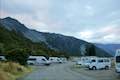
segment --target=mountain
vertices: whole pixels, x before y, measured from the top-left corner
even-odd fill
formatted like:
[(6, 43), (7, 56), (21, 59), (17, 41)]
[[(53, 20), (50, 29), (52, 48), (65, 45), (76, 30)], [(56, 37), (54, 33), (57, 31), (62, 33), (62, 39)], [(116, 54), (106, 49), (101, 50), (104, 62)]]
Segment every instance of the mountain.
[(42, 34), (34, 30), (31, 30), (27, 28), (24, 24), (22, 24), (18, 21), (10, 17), (6, 17), (8, 18), (0, 19), (0, 23), (6, 28), (9, 30), (15, 30), (16, 32), (21, 33), (27, 38), (33, 41), (34, 42), (38, 42), (42, 41), (45, 42), (45, 39), (43, 35), (42, 37)]
[(96, 43), (95, 45), (100, 48), (111, 54), (113, 57), (115, 54), (117, 49), (120, 49), (120, 44), (100, 44)]
[[(4, 28), (8, 29), (10, 31), (14, 30), (17, 33), (22, 35), (26, 38), (30, 40), (35, 43), (39, 43), (43, 42), (44, 43), (50, 48), (56, 51), (62, 52), (64, 53), (68, 53), (70, 55), (76, 55), (74, 56), (82, 55), (81, 52), (81, 47), (85, 45), (85, 47), (89, 47), (94, 44), (90, 43), (89, 43), (83, 40), (78, 39), (70, 36), (65, 36), (60, 34), (52, 33), (39, 32), (35, 30), (28, 29), (24, 24), (22, 24), (18, 21), (12, 18), (8, 17), (7, 18), (1, 19), (0, 18), (0, 23), (2, 24)], [(99, 48), (95, 46), (95, 51), (97, 56), (112, 56), (109, 54), (105, 51), (100, 48)]]
[(0, 25), (0, 35), (1, 33), (0, 38), (0, 55), (3, 55), (8, 52), (14, 49), (25, 49), (23, 50), (27, 51), (28, 54), (36, 55), (53, 56), (66, 55), (64, 52), (64, 54), (60, 52), (58, 52), (54, 50), (53, 50), (48, 47), (47, 46), (45, 43), (41, 42), (37, 43), (33, 42), (25, 37), (21, 34), (16, 33), (16, 32), (15, 30), (11, 30), (11, 31), (7, 29), (1, 24)]

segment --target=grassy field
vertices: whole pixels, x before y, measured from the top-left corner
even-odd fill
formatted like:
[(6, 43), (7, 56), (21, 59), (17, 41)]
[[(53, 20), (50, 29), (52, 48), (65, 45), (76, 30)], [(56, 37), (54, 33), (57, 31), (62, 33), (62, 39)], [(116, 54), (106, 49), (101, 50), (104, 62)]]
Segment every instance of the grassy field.
[(33, 70), (29, 67), (21, 66), (20, 64), (11, 62), (0, 62), (0, 80), (15, 80), (20, 77), (26, 74), (27, 73), (31, 72)]

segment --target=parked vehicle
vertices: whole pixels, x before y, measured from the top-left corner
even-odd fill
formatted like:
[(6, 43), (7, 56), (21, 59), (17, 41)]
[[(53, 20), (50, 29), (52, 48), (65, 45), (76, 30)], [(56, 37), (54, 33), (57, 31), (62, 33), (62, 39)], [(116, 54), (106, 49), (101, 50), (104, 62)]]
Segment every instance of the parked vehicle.
[(92, 60), (91, 58), (90, 65), (89, 63), (88, 68), (93, 70), (102, 69), (110, 69), (111, 65), (111, 60), (108, 58), (93, 58)]
[(62, 63), (66, 63), (67, 61), (68, 60), (64, 57), (60, 57), (60, 61), (61, 59)]
[(6, 61), (6, 60), (5, 56), (0, 56), (0, 61)]
[(117, 51), (116, 49), (115, 60), (115, 69), (117, 73), (120, 73), (120, 49), (118, 49)]
[(49, 57), (49, 61), (52, 63), (62, 63), (62, 60), (60, 58), (56, 57)]
[(90, 60), (93, 58), (98, 58), (95, 56), (84, 56), (86, 57), (81, 57), (80, 60), (79, 59), (76, 63), (77, 65), (88, 66), (90, 64)]
[(48, 60), (43, 56), (29, 56), (28, 60), (27, 61), (28, 64), (31, 65), (50, 65), (51, 64), (49, 60)]

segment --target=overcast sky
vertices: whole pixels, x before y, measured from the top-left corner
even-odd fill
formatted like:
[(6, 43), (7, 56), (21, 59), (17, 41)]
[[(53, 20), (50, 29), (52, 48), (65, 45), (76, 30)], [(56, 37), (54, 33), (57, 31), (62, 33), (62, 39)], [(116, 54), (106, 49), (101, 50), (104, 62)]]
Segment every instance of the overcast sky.
[(0, 17), (2, 18), (10, 16), (10, 17), (18, 19), (21, 23), (25, 24), (28, 28), (35, 29), (39, 31), (45, 32), (49, 32), (60, 33), (65, 35), (77, 37), (77, 38), (85, 40), (89, 42), (98, 43), (120, 43), (120, 0), (0, 0)]

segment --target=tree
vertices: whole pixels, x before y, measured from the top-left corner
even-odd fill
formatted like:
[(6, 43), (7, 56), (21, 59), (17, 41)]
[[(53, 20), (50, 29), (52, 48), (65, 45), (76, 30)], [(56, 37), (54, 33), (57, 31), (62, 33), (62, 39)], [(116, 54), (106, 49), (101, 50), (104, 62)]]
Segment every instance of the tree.
[(0, 54), (3, 54), (4, 52), (4, 44), (0, 43)]
[(8, 61), (11, 61), (20, 63), (22, 65), (26, 65), (28, 56), (28, 52), (27, 54), (26, 51), (23, 49), (13, 49), (11, 50), (6, 53), (6, 57)]
[(95, 50), (95, 46), (92, 44), (89, 49), (89, 56), (95, 56), (96, 54)]

